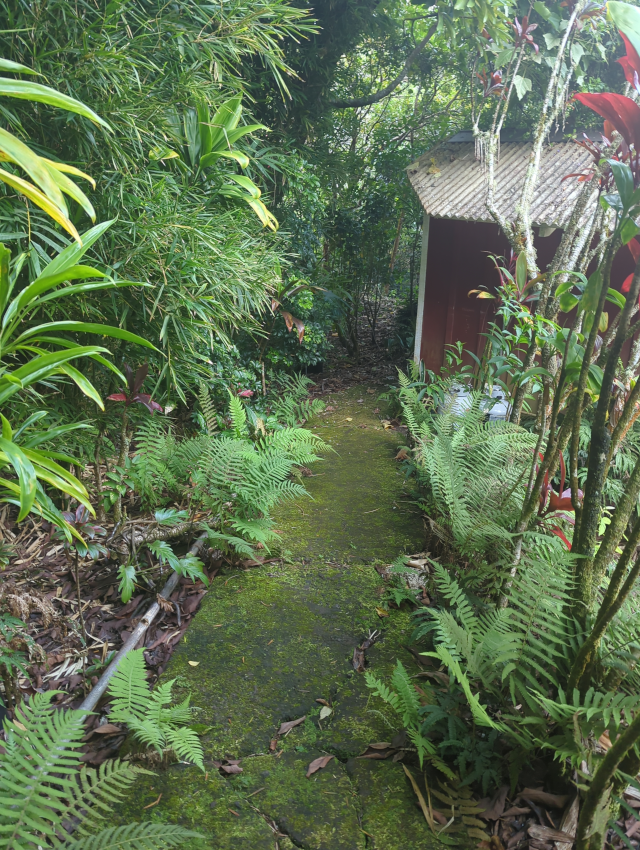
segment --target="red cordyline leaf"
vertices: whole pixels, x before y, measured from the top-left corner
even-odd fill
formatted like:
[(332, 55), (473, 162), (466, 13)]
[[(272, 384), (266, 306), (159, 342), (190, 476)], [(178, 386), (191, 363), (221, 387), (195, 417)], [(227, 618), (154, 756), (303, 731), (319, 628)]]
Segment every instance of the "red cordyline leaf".
[(111, 400), (121, 402), (126, 402), (127, 400), (127, 396), (123, 393), (116, 393), (111, 395), (107, 396), (108, 400)]
[(636, 151), (640, 151), (640, 107), (630, 98), (614, 93), (609, 92), (605, 93), (579, 93), (574, 96), (576, 100), (588, 107), (607, 120), (624, 139), (629, 146), (634, 145)]
[(552, 533), (560, 538), (566, 545), (568, 550), (570, 551), (572, 547), (570, 542), (569, 542), (561, 528), (558, 526), (552, 526)]
[(626, 56), (616, 60), (622, 66), (626, 80), (631, 84), (636, 91), (640, 91), (640, 57), (637, 52), (624, 33), (620, 32), (626, 48)]
[(238, 397), (245, 398), (249, 398), (253, 396), (254, 395), (254, 391), (250, 390), (244, 390), (239, 392), (238, 393)]
[(162, 408), (160, 404), (154, 401), (149, 394), (136, 392), (133, 396), (131, 400), (132, 401), (142, 404), (153, 414), (157, 410), (162, 413)]
[[(627, 245), (632, 255), (636, 265), (640, 259), (640, 243), (637, 238), (633, 238)], [(626, 277), (621, 287), (621, 293), (627, 293), (630, 291), (631, 285), (633, 278), (634, 272)]]

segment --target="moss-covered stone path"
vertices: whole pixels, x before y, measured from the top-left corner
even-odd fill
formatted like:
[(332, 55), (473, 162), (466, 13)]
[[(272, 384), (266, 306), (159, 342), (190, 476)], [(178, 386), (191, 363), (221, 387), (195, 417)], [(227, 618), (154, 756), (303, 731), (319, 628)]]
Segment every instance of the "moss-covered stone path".
[[(381, 678), (388, 677), (398, 657), (410, 665), (410, 656), (404, 647), (412, 630), (408, 613), (397, 611), (381, 620), (376, 611), (383, 585), (372, 562), (389, 562), (403, 552), (419, 552), (423, 539), (422, 522), (392, 458), (403, 435), (383, 429), (375, 412), (377, 392), (365, 385), (327, 398), (328, 410), (310, 425), (335, 449), (305, 482), (313, 499), (286, 506), (277, 516), (286, 562), (216, 579), (198, 614), (171, 661), (165, 677), (177, 678), (175, 694), (189, 690), (199, 711), (198, 721), (211, 728), (202, 738), (210, 770), (205, 777), (193, 766), (175, 765), (140, 783), (120, 814), (125, 819), (177, 822), (200, 831), (206, 837), (188, 843), (188, 850), (366, 850), (428, 850), (434, 843), (400, 764), (378, 760), (356, 760), (370, 742), (390, 741), (398, 731), (398, 720), (372, 703), (363, 676), (352, 669), (353, 650), (376, 628), (382, 636), (367, 653), (368, 666)], [(242, 774), (222, 777), (210, 761), (227, 757), (241, 759)], [(308, 719), (279, 740), (275, 753), (269, 746), (282, 722), (303, 717)], [(310, 762), (322, 754), (336, 757), (308, 780), (305, 775)], [(319, 698), (331, 704), (333, 714), (321, 721)]]

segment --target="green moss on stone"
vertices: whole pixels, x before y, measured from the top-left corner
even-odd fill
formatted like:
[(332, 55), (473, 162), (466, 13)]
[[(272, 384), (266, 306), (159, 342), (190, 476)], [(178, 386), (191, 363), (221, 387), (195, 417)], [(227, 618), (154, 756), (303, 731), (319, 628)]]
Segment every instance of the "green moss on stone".
[[(381, 767), (392, 792), (383, 813), (379, 780), (370, 779), (370, 762), (355, 762), (350, 775), (338, 758), (309, 780), (305, 778), (307, 766), (319, 753), (331, 753), (343, 760), (357, 755), (371, 742), (389, 739), (396, 727), (371, 705), (363, 676), (352, 671), (352, 652), (373, 629), (381, 629), (382, 637), (367, 653), (370, 668), (382, 679), (389, 676), (398, 656), (411, 663), (405, 649), (411, 630), (408, 612), (396, 611), (382, 621), (376, 613), (381, 581), (370, 561), (391, 561), (401, 552), (421, 549), (423, 534), (421, 519), (404, 498), (410, 495), (392, 458), (403, 435), (384, 431), (373, 411), (376, 396), (358, 387), (328, 400), (336, 409), (311, 424), (337, 451), (316, 467), (316, 477), (305, 479), (313, 499), (285, 506), (276, 514), (284, 548), (290, 552), (287, 562), (216, 577), (199, 612), (173, 657), (163, 678), (177, 678), (174, 689), (177, 698), (190, 691), (198, 722), (212, 727), (202, 739), (209, 771), (206, 777), (195, 768), (177, 764), (153, 776), (142, 778), (116, 815), (119, 822), (143, 819), (183, 824), (203, 833), (204, 838), (185, 845), (185, 850), (276, 849), (274, 827), (287, 835), (278, 837), (280, 850), (362, 850), (373, 846), (390, 850), (402, 844), (371, 843), (360, 826), (369, 820), (381, 836), (407, 833), (406, 850), (434, 846), (424, 824), (422, 844), (412, 835), (411, 802), (406, 797), (401, 765)], [(279, 754), (269, 753), (269, 743), (282, 722), (304, 716), (308, 719), (281, 741)], [(242, 758), (242, 775), (224, 779), (210, 762), (225, 756)], [(319, 722), (319, 698), (332, 702), (333, 716)], [(149, 809), (143, 808), (161, 795), (159, 804)]]

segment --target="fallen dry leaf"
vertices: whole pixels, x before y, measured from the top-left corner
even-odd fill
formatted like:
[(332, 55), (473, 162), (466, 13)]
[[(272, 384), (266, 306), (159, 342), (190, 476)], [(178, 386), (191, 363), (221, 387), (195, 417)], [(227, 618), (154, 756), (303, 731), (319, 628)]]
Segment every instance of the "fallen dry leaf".
[(557, 795), (545, 792), (539, 789), (525, 788), (519, 796), (540, 804), (554, 808), (564, 809), (569, 799), (569, 795)]
[(302, 723), (306, 720), (306, 715), (294, 720), (285, 722), (281, 724), (280, 728), (277, 733), (278, 736), (287, 734), (292, 729)]
[(243, 769), (237, 764), (232, 764), (226, 765), (222, 764), (219, 768), (227, 774), (231, 775), (235, 774), (239, 774), (243, 772)]
[(315, 701), (323, 705), (328, 706), (331, 704), (326, 700), (322, 698), (317, 698)]
[(535, 840), (539, 840), (545, 842), (554, 841), (566, 843), (571, 845), (574, 841), (574, 837), (564, 832), (547, 827), (533, 824), (528, 827), (528, 833), (531, 838)]
[(314, 760), (309, 764), (306, 776), (308, 778), (319, 770), (325, 767), (335, 756), (323, 756)]
[(323, 707), (320, 712), (319, 716), (321, 720), (324, 719), (329, 716), (333, 713), (333, 709), (331, 707), (327, 706), (323, 706)]
[(269, 749), (272, 753), (276, 750), (278, 742), (276, 737), (270, 740)]
[(496, 820), (503, 816), (508, 789), (508, 786), (504, 785), (494, 794), (493, 798), (487, 800), (485, 806), (485, 801), (478, 801), (478, 807), (485, 809), (479, 813), (479, 817), (486, 820)]
[(402, 765), (405, 772), (410, 781), (414, 791), (418, 799), (419, 804), (425, 818), (430, 828), (435, 832), (435, 826), (433, 817), (431, 813), (430, 807), (428, 807), (423, 795), (414, 777), (404, 764)]
[(357, 672), (362, 673), (365, 671), (365, 658), (364, 651), (360, 647), (356, 647), (354, 650), (352, 662), (354, 670)]
[(92, 730), (95, 733), (106, 735), (121, 734), (122, 730), (117, 726), (113, 724), (107, 723)]
[(410, 457), (406, 449), (402, 448), (398, 452), (394, 459), (398, 461), (401, 461), (406, 460)]
[(351, 417), (346, 417), (346, 420), (345, 421), (349, 422), (353, 421), (353, 418)]
[(198, 666), (200, 662), (194, 661), (188, 661), (188, 664), (193, 667), (194, 667)]

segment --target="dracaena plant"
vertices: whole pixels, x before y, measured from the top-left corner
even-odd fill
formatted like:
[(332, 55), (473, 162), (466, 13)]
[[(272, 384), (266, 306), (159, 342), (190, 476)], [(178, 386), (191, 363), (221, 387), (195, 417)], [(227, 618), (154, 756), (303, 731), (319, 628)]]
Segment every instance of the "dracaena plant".
[[(107, 359), (108, 349), (95, 344), (83, 345), (78, 342), (78, 334), (101, 335), (153, 347), (139, 336), (117, 327), (75, 320), (43, 321), (47, 308), (60, 304), (62, 299), (85, 293), (131, 285), (130, 281), (116, 281), (100, 270), (78, 262), (112, 222), (97, 225), (81, 237), (69, 218), (64, 193), (79, 203), (90, 216), (94, 217), (93, 208), (86, 197), (66, 174), (87, 177), (76, 168), (41, 158), (25, 144), (3, 129), (0, 133), (0, 152), (4, 160), (23, 169), (34, 182), (30, 183), (17, 175), (0, 168), (0, 179), (38, 205), (77, 240), (61, 252), (32, 280), (24, 285), (22, 272), (27, 255), (20, 255), (12, 265), (10, 251), (0, 244), (0, 404), (6, 412), (8, 402), (18, 393), (29, 393), (37, 400), (37, 384), (70, 379), (87, 396), (103, 407), (99, 392), (73, 362), (89, 357), (122, 376), (118, 369)], [(74, 498), (91, 510), (88, 494), (83, 485), (56, 461), (73, 463), (73, 459), (39, 447), (61, 433), (26, 431), (27, 424), (34, 424), (34, 416), (15, 430), (7, 416), (1, 414), (2, 427), (0, 442), (0, 500), (19, 505), (18, 521), (34, 510), (56, 523), (62, 519), (42, 488), (45, 484)], [(81, 102), (36, 83), (0, 78), (0, 95), (52, 105), (83, 116), (106, 127), (105, 122)], [(2, 60), (0, 70), (16, 73), (32, 73), (26, 66)], [(12, 470), (15, 477), (6, 477)]]
[[(141, 391), (149, 369), (146, 363), (138, 367), (135, 373), (129, 365), (125, 364), (126, 384), (126, 391), (113, 394), (108, 396), (108, 400), (124, 404), (121, 423), (120, 444), (120, 452), (117, 466), (124, 471), (131, 439), (131, 435), (129, 431), (129, 422), (128, 409), (133, 404), (140, 404), (147, 408), (152, 415), (156, 411), (162, 412), (162, 406), (151, 398), (150, 394)], [(115, 522), (120, 522), (122, 517), (122, 492), (119, 488), (114, 509)]]
[[(84, 193), (68, 175), (85, 179), (95, 187), (93, 179), (75, 167), (39, 156), (27, 144), (5, 129), (0, 128), (0, 152), (2, 161), (9, 163), (25, 172), (32, 182), (15, 172), (0, 168), (0, 180), (41, 208), (68, 232), (81, 245), (81, 238), (71, 219), (65, 195), (80, 204), (89, 217), (95, 222), (95, 214), (92, 204)], [(39, 83), (0, 76), (0, 96), (47, 104), (81, 115), (108, 130), (109, 125), (92, 110), (78, 100)], [(33, 70), (21, 64), (0, 58), (0, 71), (15, 74), (35, 74)]]
[[(235, 149), (234, 144), (243, 137), (268, 128), (261, 124), (253, 124), (238, 126), (242, 115), (242, 95), (240, 94), (225, 101), (212, 116), (207, 103), (201, 103), (186, 110), (183, 119), (186, 139), (185, 158), (196, 171), (196, 176), (206, 181), (216, 194), (248, 205), (255, 213), (265, 227), (276, 231), (279, 223), (261, 199), (261, 190), (248, 176), (217, 168), (223, 160), (230, 160), (244, 170), (250, 165), (250, 159), (245, 152)], [(179, 159), (179, 154), (169, 148), (151, 152), (154, 159)], [(181, 161), (182, 170), (187, 170), (185, 162)]]

